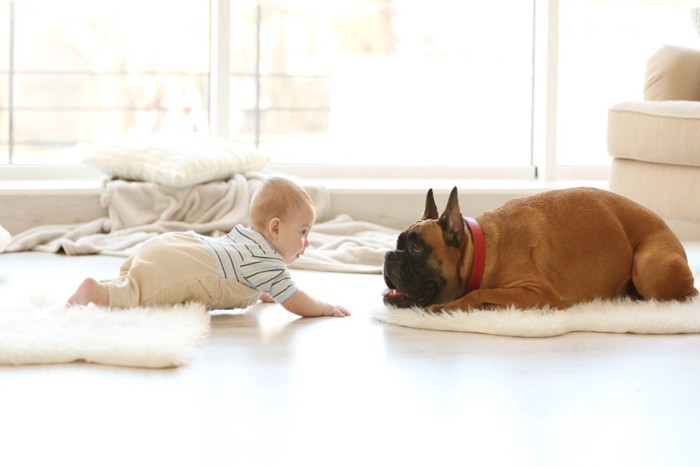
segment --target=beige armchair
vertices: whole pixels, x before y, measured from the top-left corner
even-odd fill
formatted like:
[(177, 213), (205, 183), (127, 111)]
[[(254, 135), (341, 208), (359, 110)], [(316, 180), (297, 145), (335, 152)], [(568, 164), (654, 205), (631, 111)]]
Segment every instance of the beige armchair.
[(644, 101), (623, 102), (610, 107), (608, 115), (608, 150), (613, 159), (611, 168), (610, 189), (643, 204), (661, 215), (683, 240), (700, 240), (700, 51), (667, 45), (656, 52), (648, 61), (644, 86)]

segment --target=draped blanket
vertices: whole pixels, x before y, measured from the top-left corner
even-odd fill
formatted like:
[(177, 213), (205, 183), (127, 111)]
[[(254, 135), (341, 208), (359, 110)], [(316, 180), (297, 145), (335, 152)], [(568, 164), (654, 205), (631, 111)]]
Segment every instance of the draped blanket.
[[(62, 252), (68, 255), (100, 254), (126, 257), (134, 253), (145, 240), (165, 232), (193, 230), (203, 235), (219, 236), (228, 232), (237, 224), (247, 224), (249, 220), (248, 206), (251, 197), (264, 178), (271, 176), (265, 172), (251, 172), (237, 175), (227, 181), (220, 181), (179, 188), (168, 187), (149, 182), (135, 182), (116, 179), (106, 182), (100, 198), (107, 216), (82, 224), (40, 226), (15, 235), (5, 252), (33, 251)], [(330, 196), (327, 189), (319, 185), (301, 181), (297, 181), (311, 196), (317, 209), (317, 219), (323, 220), (312, 229), (310, 236), (311, 245), (304, 256), (295, 262), (292, 267), (326, 271), (372, 273), (380, 273), (385, 251), (393, 247), (398, 231), (374, 224), (356, 221), (345, 215), (324, 222), (330, 210)]]

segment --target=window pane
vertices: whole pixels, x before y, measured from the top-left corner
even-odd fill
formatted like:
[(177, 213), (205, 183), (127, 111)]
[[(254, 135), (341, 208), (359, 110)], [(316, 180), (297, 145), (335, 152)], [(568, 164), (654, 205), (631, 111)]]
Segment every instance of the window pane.
[(611, 162), (607, 150), (607, 112), (609, 107), (619, 102), (642, 99), (646, 60), (665, 43), (698, 48), (698, 35), (691, 22), (690, 7), (698, 5), (696, 0), (677, 0), (671, 1), (655, 0), (604, 1), (594, 0), (560, 0), (559, 88), (557, 164), (562, 165), (607, 165)]
[[(183, 130), (208, 131), (209, 9), (209, 2), (171, 2), (163, 0), (126, 0), (118, 2), (31, 0), (15, 1), (14, 96), (14, 140), (13, 163), (44, 163), (51, 150), (86, 140), (98, 140), (106, 136), (137, 131)], [(5, 132), (0, 141), (7, 141)], [(3, 71), (7, 77), (7, 65)]]
[(9, 101), (8, 85), (9, 55), (7, 52), (9, 49), (10, 29), (9, 31), (10, 20), (9, 3), (6, 1), (0, 1), (0, 164), (4, 164), (9, 162), (9, 109), (8, 111)]
[[(530, 164), (532, 64), (532, 2), (520, 0), (492, 2), (456, 2), (452, 0), (391, 0), (328, 2), (270, 0), (261, 7), (261, 19), (260, 146), (275, 162), (368, 165), (526, 166)], [(235, 119), (232, 133), (240, 137), (250, 137), (256, 123)], [(245, 117), (256, 119), (256, 112), (247, 112)]]
[(5, 164), (9, 162), (9, 127), (8, 94), (7, 92), (8, 86), (6, 73), (0, 73), (0, 164)]

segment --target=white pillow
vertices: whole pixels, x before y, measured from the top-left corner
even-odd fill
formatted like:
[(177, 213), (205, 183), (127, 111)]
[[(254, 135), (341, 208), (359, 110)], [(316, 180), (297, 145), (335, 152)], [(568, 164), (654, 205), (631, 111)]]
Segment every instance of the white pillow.
[(184, 187), (216, 180), (227, 179), (237, 173), (264, 169), (270, 160), (257, 151), (221, 138), (193, 133), (189, 134), (155, 134), (126, 136), (115, 141), (98, 144), (80, 144), (83, 155), (83, 162), (112, 177), (130, 180), (155, 182), (162, 185), (173, 187)]
[(11, 240), (11, 236), (8, 231), (1, 227), (0, 225), (0, 253), (3, 252)]

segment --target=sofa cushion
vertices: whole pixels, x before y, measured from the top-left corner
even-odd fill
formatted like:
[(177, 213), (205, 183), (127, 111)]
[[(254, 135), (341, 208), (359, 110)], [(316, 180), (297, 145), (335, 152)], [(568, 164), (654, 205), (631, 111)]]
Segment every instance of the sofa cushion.
[(700, 101), (700, 51), (676, 46), (664, 45), (647, 61), (646, 74), (644, 86), (644, 99), (649, 100), (687, 100)]
[(635, 101), (618, 103), (608, 110), (608, 131), (607, 140), (609, 154), (615, 158), (623, 158), (648, 162), (690, 166), (700, 166), (700, 102), (684, 101)]

